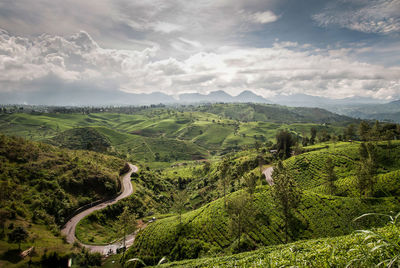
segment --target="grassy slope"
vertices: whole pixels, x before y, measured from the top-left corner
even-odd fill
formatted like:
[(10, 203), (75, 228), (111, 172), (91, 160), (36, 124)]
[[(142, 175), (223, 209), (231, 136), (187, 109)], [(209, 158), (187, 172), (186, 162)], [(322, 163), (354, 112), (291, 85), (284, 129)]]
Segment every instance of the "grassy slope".
[[(232, 104), (217, 104), (212, 106), (182, 108), (182, 112), (177, 112), (181, 108), (175, 109), (158, 108), (143, 110), (134, 115), (105, 113), (87, 114), (4, 114), (0, 114), (0, 128), (3, 133), (16, 135), (35, 140), (47, 140), (53, 138), (57, 142), (68, 146), (81, 139), (71, 128), (95, 128), (95, 135), (100, 141), (111, 142), (111, 147), (107, 151), (128, 159), (146, 162), (152, 162), (152, 167), (165, 167), (170, 162), (208, 157), (210, 153), (214, 154), (246, 146), (252, 146), (256, 141), (263, 142), (269, 140), (274, 140), (277, 128), (288, 128), (301, 135), (310, 133), (312, 127), (337, 134), (341, 132), (343, 123), (347, 118), (336, 115), (320, 110), (297, 108), (292, 108), (270, 105)], [(251, 118), (242, 118), (236, 114), (244, 111), (246, 115), (251, 115)], [(77, 144), (77, 148), (87, 148), (87, 142), (83, 140), (83, 146)], [(333, 122), (335, 125), (320, 125), (327, 122)], [(258, 120), (261, 122), (243, 122)]]
[[(302, 188), (319, 193), (327, 194), (328, 190), (324, 179), (326, 175), (325, 165), (327, 158), (331, 158), (335, 166), (335, 172), (338, 178), (335, 184), (337, 188), (337, 195), (348, 196), (357, 196), (356, 181), (356, 167), (359, 160), (359, 143), (342, 143), (335, 145), (331, 144), (330, 148), (306, 153), (291, 158), (285, 161), (285, 165), (290, 175), (294, 177)], [(375, 188), (375, 196), (384, 196), (397, 195), (398, 184), (400, 179), (399, 173), (400, 169), (400, 141), (392, 141), (389, 149), (386, 142), (377, 143), (378, 162), (377, 173), (377, 184)]]
[[(388, 251), (377, 250), (371, 251), (378, 244), (372, 243), (367, 245), (364, 241), (366, 235), (356, 234), (353, 234), (344, 236), (300, 241), (288, 244), (265, 247), (254, 251), (220, 257), (216, 256), (168, 263), (160, 267), (185, 267), (189, 268), (194, 267), (347, 267), (351, 262), (353, 265), (349, 267), (372, 267), (384, 260), (388, 258)], [(386, 237), (393, 238), (400, 235), (400, 231), (398, 227), (394, 229), (390, 226), (374, 230), (378, 233)]]
[[(124, 165), (124, 161), (117, 158), (87, 151), (73, 151), (48, 145), (0, 135), (0, 169), (1, 197), (0, 210), (7, 214), (5, 226), (25, 226), (30, 234), (29, 242), (22, 245), (25, 247), (35, 244), (39, 253), (43, 252), (45, 248), (52, 249), (59, 243), (60, 252), (68, 248), (60, 242), (58, 227), (76, 208), (96, 200), (115, 194), (118, 190), (118, 172)], [(1, 240), (0, 254), (4, 253), (8, 248), (15, 248), (16, 244), (9, 244), (4, 236)], [(10, 228), (5, 228), (5, 234), (11, 232)]]
[[(216, 199), (222, 195), (223, 190), (218, 184), (220, 158), (214, 158), (205, 162), (194, 161), (186, 162), (182, 165), (178, 165), (167, 168), (159, 172), (152, 171), (147, 171), (141, 168), (138, 174), (133, 179), (136, 191), (134, 195), (121, 202), (131, 205), (138, 204), (133, 210), (141, 217), (145, 216), (150, 211), (157, 214), (164, 214), (170, 211), (173, 203), (172, 197), (179, 187), (179, 180), (183, 184), (187, 194), (188, 200), (186, 207), (188, 209), (196, 209)], [(114, 240), (117, 235), (116, 224), (116, 219), (121, 211), (121, 204), (112, 206), (116, 213), (108, 213), (107, 210), (97, 212), (86, 218), (80, 222), (77, 228), (77, 237), (82, 241), (86, 243), (106, 243)], [(247, 172), (254, 169), (258, 164), (256, 159), (257, 153), (254, 149), (232, 154), (232, 169), (242, 169)], [(234, 185), (228, 186), (228, 192), (232, 192), (240, 188), (239, 182), (235, 181)]]
[[(170, 254), (179, 239), (198, 239), (205, 243), (203, 250), (204, 255), (222, 251), (230, 252), (230, 247), (236, 238), (229, 232), (229, 218), (223, 206), (223, 200), (219, 199), (203, 207), (183, 215), (184, 230), (179, 234), (179, 222), (178, 217), (170, 217), (151, 224), (139, 234), (133, 246), (129, 252), (130, 256), (139, 256), (146, 257), (154, 255), (157, 259)], [(315, 194), (310, 192), (305, 192), (301, 205), (295, 213), (298, 229), (289, 235), (294, 239), (307, 239), (319, 237), (336, 236), (349, 233), (357, 227), (352, 221), (357, 216), (366, 212), (399, 210), (398, 199), (392, 198), (367, 200), (363, 203), (357, 199), (340, 197), (333, 197)], [(248, 233), (249, 241), (256, 246), (280, 244), (284, 241), (284, 233), (282, 216), (274, 208), (268, 187), (260, 187), (255, 195), (255, 206), (257, 210), (257, 221), (250, 223), (253, 228)], [(365, 226), (379, 224), (379, 222), (364, 222)], [(236, 193), (230, 197), (235, 198)]]
[[(303, 239), (319, 237), (343, 235), (349, 233), (357, 227), (352, 223), (352, 219), (365, 212), (380, 211), (397, 211), (399, 207), (397, 197), (373, 198), (362, 201), (355, 197), (354, 172), (355, 164), (358, 159), (358, 144), (347, 143), (335, 144), (330, 148), (307, 153), (286, 160), (285, 164), (289, 171), (296, 179), (300, 187), (306, 190), (302, 203), (296, 215), (299, 229), (292, 235), (294, 239)], [(222, 201), (218, 200), (184, 215), (184, 221), (186, 228), (183, 237), (190, 239), (198, 238), (212, 248), (211, 252), (223, 250), (227, 251), (234, 239), (229, 233), (228, 227), (229, 219), (223, 207)], [(161, 257), (170, 253), (178, 239), (178, 217), (171, 217), (152, 224), (138, 236), (131, 254), (146, 255), (149, 251)], [(249, 233), (250, 240), (258, 245), (269, 245), (281, 243), (283, 239), (281, 215), (276, 214), (268, 187), (259, 188), (255, 198), (259, 214), (258, 218), (263, 219), (255, 224), (255, 230)], [(385, 188), (386, 192), (396, 195), (400, 178), (399, 164), (397, 156), (400, 152), (400, 142), (393, 142), (392, 147), (388, 150), (385, 143), (378, 144), (378, 153), (380, 162), (377, 189)], [(338, 176), (337, 184), (339, 192), (351, 197), (327, 196), (324, 181), (324, 164), (328, 156), (333, 158), (336, 166), (335, 170)], [(202, 178), (202, 165), (165, 169), (165, 173), (172, 177), (189, 178), (198, 172)], [(212, 177), (214, 164), (212, 162), (208, 178)], [(390, 157), (396, 160), (386, 161), (388, 151), (390, 151)], [(380, 222), (365, 222), (366, 227)], [(197, 187), (202, 181), (196, 180), (196, 184), (188, 187)], [(236, 156), (236, 161), (242, 157), (239, 152)], [(353, 182), (346, 184), (350, 177)], [(193, 196), (189, 199), (193, 202)]]

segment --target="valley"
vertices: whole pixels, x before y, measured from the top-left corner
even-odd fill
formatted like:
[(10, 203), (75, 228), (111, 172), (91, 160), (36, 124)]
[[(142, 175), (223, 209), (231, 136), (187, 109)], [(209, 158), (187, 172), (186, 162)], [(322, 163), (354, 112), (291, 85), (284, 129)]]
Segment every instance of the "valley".
[[(157, 265), (161, 259), (168, 260), (165, 266), (204, 267), (214, 266), (229, 267), (234, 263), (250, 267), (258, 262), (275, 267), (281, 265), (321, 265), (326, 262), (341, 266), (357, 255), (340, 249), (336, 258), (327, 257), (342, 239), (350, 249), (362, 240), (355, 230), (372, 230), (392, 237), (398, 231), (392, 231), (385, 217), (373, 216), (353, 220), (366, 213), (389, 214), (400, 210), (399, 200), (400, 166), (400, 126), (395, 124), (363, 121), (335, 114), (319, 108), (296, 108), (266, 104), (219, 103), (194, 106), (111, 107), (105, 108), (73, 108), (42, 112), (22, 109), (17, 112), (0, 114), (1, 140), (1, 207), (3, 230), (0, 245), (0, 263), (12, 267), (22, 267), (29, 262), (34, 266), (66, 262), (70, 258), (77, 266), (131, 267)], [(12, 240), (10, 235), (20, 226), (27, 235), (20, 240)], [(35, 247), (35, 254), (27, 258), (20, 257), (17, 252)], [(310, 254), (315, 248), (325, 261), (315, 262)], [(280, 198), (293, 201), (293, 206), (284, 210)], [(125, 235), (129, 235), (126, 252), (121, 241)], [(287, 258), (291, 248), (296, 248), (296, 257)], [(128, 217), (131, 224), (121, 224), (123, 217)], [(375, 261), (366, 257), (364, 264)], [(120, 232), (130, 225), (130, 231)], [(114, 254), (105, 259), (111, 249)], [(131, 234), (136, 230), (134, 241)], [(323, 251), (328, 246), (331, 251)]]

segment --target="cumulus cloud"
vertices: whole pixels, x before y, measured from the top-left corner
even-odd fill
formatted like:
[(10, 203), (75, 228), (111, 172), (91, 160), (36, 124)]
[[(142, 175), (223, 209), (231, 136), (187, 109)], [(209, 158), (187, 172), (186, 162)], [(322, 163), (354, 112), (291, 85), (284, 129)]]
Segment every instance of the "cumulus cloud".
[[(203, 93), (221, 89), (233, 94), (237, 94), (244, 90), (251, 90), (265, 96), (277, 94), (305, 93), (336, 98), (352, 96), (369, 96), (382, 99), (399, 97), (400, 87), (400, 67), (387, 67), (357, 61), (353, 58), (350, 50), (340, 49), (316, 49), (310, 45), (282, 42), (267, 48), (243, 48), (232, 46), (221, 47), (213, 52), (197, 52), (185, 58), (161, 58), (158, 46), (139, 50), (109, 49), (101, 47), (87, 32), (82, 31), (67, 37), (46, 34), (36, 37), (15, 36), (4, 31), (0, 31), (0, 91), (10, 91), (23, 88), (31, 90), (49, 87), (47, 78), (52, 76), (53, 85), (63, 85), (61, 90), (68, 90), (68, 85), (91, 85), (91, 87), (117, 91), (137, 92), (150, 92), (159, 91), (172, 94), (194, 91)], [(201, 48), (201, 44), (183, 38), (179, 41), (188, 45)]]
[[(271, 10), (272, 3), (276, 0), (240, 0), (230, 1), (226, 0), (218, 1), (200, 0), (196, 1), (174, 0), (165, 1), (159, 0), (147, 1), (115, 0), (88, 0), (84, 1), (76, 0), (55, 1), (51, 0), (32, 1), (28, 0), (2, 0), (0, 4), (0, 25), (11, 32), (20, 35), (38, 35), (44, 33), (63, 36), (68, 36), (81, 29), (91, 33), (98, 43), (105, 47), (142, 49), (151, 44), (157, 44), (163, 47), (163, 53), (172, 55), (175, 49), (179, 53), (183, 53), (185, 42), (177, 39), (182, 38), (207, 45), (208, 49), (212, 49), (228, 43), (232, 44), (236, 42), (241, 30), (248, 32), (258, 24), (265, 24), (279, 19)], [(240, 16), (242, 11), (248, 16)], [(196, 50), (193, 46), (190, 51)], [(265, 10), (263, 13), (258, 10)], [(171, 44), (168, 48), (167, 44)]]
[(279, 18), (279, 16), (278, 16), (271, 11), (269, 10), (263, 12), (247, 13), (245, 16), (247, 20), (253, 23), (261, 24), (265, 24), (274, 22), (278, 20)]
[(323, 12), (313, 15), (312, 18), (321, 26), (338, 25), (341, 27), (362, 32), (368, 33), (391, 34), (400, 32), (400, 0), (378, 0), (360, 1), (355, 0), (351, 1), (348, 0), (344, 1), (344, 5), (338, 5), (330, 6)]

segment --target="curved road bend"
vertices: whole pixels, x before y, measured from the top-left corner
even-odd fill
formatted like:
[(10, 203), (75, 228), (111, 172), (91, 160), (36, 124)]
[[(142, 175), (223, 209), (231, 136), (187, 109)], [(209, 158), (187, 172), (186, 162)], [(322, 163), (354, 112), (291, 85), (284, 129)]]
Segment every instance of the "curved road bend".
[[(67, 222), (64, 227), (61, 231), (62, 234), (66, 235), (67, 242), (71, 244), (76, 241), (82, 246), (88, 249), (93, 252), (99, 252), (105, 255), (111, 250), (111, 251), (115, 252), (118, 247), (120, 247), (122, 242), (117, 242), (113, 244), (103, 245), (89, 245), (81, 243), (76, 239), (75, 234), (75, 230), (78, 223), (81, 219), (95, 211), (102, 209), (108, 206), (116, 203), (120, 200), (132, 194), (133, 190), (131, 182), (131, 174), (138, 171), (138, 167), (134, 165), (128, 163), (130, 167), (130, 171), (123, 176), (123, 191), (120, 195), (113, 199), (108, 200), (93, 207), (87, 209), (76, 215)], [(132, 235), (127, 236), (126, 242), (127, 246), (132, 246), (134, 239), (135, 234), (130, 234)]]
[(262, 173), (264, 174), (267, 182), (270, 186), (274, 185), (273, 179), (272, 176), (273, 171), (273, 167), (269, 167), (264, 169), (263, 169)]

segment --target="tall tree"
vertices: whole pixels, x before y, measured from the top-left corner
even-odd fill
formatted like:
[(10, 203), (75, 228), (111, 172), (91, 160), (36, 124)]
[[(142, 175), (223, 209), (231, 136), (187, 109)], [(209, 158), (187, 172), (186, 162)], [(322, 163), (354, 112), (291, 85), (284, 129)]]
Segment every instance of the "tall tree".
[(124, 260), (125, 253), (126, 249), (126, 236), (131, 233), (135, 232), (135, 231), (137, 227), (136, 215), (130, 212), (128, 206), (125, 206), (122, 213), (118, 218), (118, 225), (120, 232), (121, 235), (123, 235), (123, 254), (122, 259)]
[(333, 159), (329, 157), (327, 160), (326, 165), (326, 181), (329, 191), (331, 195), (335, 194), (336, 190), (336, 187), (334, 183), (337, 179), (337, 178), (336, 174), (334, 170), (334, 165), (332, 160)]
[(377, 156), (376, 147), (371, 143), (361, 143), (359, 149), (360, 159), (359, 164), (357, 170), (357, 180), (360, 196), (361, 197), (362, 195), (367, 196), (372, 195), (374, 190), (376, 169)]
[(361, 121), (361, 122), (358, 129), (361, 140), (366, 141), (369, 139), (369, 133), (371, 129), (370, 125), (365, 121)]
[(244, 175), (243, 178), (244, 178), (247, 189), (248, 194), (249, 193), (251, 200), (252, 200), (257, 184), (258, 178), (254, 172), (250, 172), (250, 173)]
[(224, 207), (226, 207), (226, 192), (229, 185), (230, 178), (229, 174), (230, 166), (231, 166), (230, 159), (226, 157), (224, 157), (219, 167), (219, 173), (220, 183), (223, 189)]
[(249, 229), (253, 220), (255, 214), (255, 210), (252, 205), (251, 199), (248, 193), (244, 192), (237, 196), (230, 199), (227, 205), (227, 210), (230, 220), (230, 228), (232, 233), (236, 234), (238, 240), (238, 244), (240, 247), (240, 240), (242, 233)]
[(346, 127), (348, 128), (345, 128), (344, 133), (344, 137), (348, 140), (354, 140), (356, 138), (356, 134), (355, 125), (353, 124), (351, 124)]
[(185, 207), (187, 199), (187, 195), (185, 190), (180, 190), (175, 194), (174, 195), (174, 207), (179, 216), (179, 222), (180, 226), (182, 222), (182, 215), (185, 210)]
[(285, 159), (290, 157), (291, 155), (292, 148), (296, 143), (295, 139), (294, 138), (291, 133), (286, 130), (281, 130), (281, 131), (277, 133), (276, 137), (277, 143), (277, 150), (278, 155), (281, 159)]
[(317, 129), (313, 127), (310, 129), (311, 138), (310, 139), (310, 143), (312, 146), (315, 142), (317, 134)]
[(381, 125), (377, 119), (375, 122), (375, 123), (370, 131), (371, 140), (376, 141), (382, 140), (381, 139), (381, 135), (382, 129)]
[(288, 175), (281, 161), (279, 161), (277, 166), (274, 170), (272, 176), (274, 181), (274, 185), (272, 187), (272, 196), (275, 202), (276, 207), (281, 211), (284, 217), (285, 227), (285, 242), (288, 243), (288, 235), (291, 222), (293, 218), (292, 210), (298, 207), (300, 202), (302, 193), (297, 186), (296, 183), (292, 177)]

